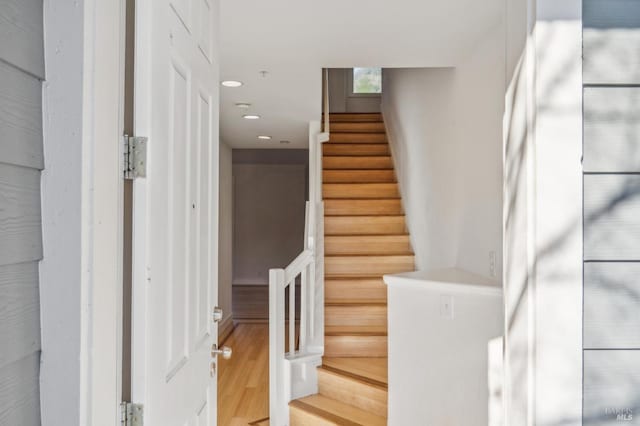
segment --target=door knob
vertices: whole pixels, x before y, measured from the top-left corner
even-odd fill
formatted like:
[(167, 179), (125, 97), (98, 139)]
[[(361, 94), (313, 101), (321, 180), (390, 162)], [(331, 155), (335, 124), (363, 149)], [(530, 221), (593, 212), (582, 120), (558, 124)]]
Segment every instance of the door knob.
[(223, 359), (230, 359), (232, 355), (232, 349), (226, 346), (223, 346), (223, 347), (219, 349), (216, 344), (213, 344), (211, 350), (211, 357), (215, 357), (218, 355), (222, 355)]
[(215, 307), (213, 310), (213, 316), (212, 314), (213, 322), (216, 323), (217, 323), (221, 321), (223, 317), (223, 310), (219, 307)]

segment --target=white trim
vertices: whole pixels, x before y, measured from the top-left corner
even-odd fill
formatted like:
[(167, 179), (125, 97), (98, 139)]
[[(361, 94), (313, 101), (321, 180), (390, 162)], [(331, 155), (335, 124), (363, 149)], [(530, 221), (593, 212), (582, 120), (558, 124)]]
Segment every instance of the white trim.
[(42, 202), (44, 257), (40, 267), (41, 287), (41, 316), (43, 349), (41, 367), (41, 416), (43, 425), (57, 425), (63, 420), (68, 425), (117, 424), (121, 373), (122, 205), (121, 150), (124, 54), (123, 0), (104, 2), (97, 0), (83, 0), (63, 5), (53, 0), (44, 0), (46, 81), (43, 89), (44, 108), (45, 168), (42, 178)]
[(502, 296), (502, 288), (500, 284), (489, 280), (481, 276), (456, 268), (447, 268), (438, 270), (407, 272), (409, 273), (390, 274), (383, 277), (385, 284), (390, 287), (408, 288), (420, 290), (449, 292), (450, 293), (460, 293), (493, 296)]

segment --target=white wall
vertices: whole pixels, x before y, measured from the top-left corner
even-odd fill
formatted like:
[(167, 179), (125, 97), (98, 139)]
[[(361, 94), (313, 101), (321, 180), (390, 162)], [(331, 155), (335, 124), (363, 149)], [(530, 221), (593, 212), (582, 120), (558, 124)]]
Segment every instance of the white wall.
[(219, 155), (219, 239), (218, 254), (219, 258), (218, 275), (218, 305), (223, 311), (223, 320), (221, 324), (225, 326), (232, 317), (232, 270), (233, 266), (232, 262), (233, 238), (233, 203), (232, 152), (231, 148), (221, 141)]
[[(502, 189), (501, 138), (504, 84), (504, 28), (501, 22), (497, 22), (464, 60), (456, 68), (426, 69), (384, 69), (383, 108), (417, 265), (421, 269), (456, 267), (499, 280), (501, 275), (502, 239)], [(494, 277), (489, 269), (489, 257), (491, 250), (495, 252), (496, 261)]]
[[(389, 398), (388, 420), (390, 425), (420, 425), (487, 426), (489, 422), (488, 342), (501, 334), (503, 325), (502, 292), (499, 283), (454, 268), (427, 272), (423, 271), (384, 276), (388, 288), (389, 330), (389, 368), (388, 372)], [(449, 313), (443, 312), (442, 305), (444, 296), (448, 298), (451, 309)]]
[(458, 211), (456, 156), (456, 144), (454, 130), (452, 91), (454, 80), (453, 69), (385, 69), (383, 106), (384, 114), (393, 154), (395, 165), (413, 248), (416, 255), (416, 265), (418, 269), (428, 269), (455, 265), (458, 244), (456, 226)]

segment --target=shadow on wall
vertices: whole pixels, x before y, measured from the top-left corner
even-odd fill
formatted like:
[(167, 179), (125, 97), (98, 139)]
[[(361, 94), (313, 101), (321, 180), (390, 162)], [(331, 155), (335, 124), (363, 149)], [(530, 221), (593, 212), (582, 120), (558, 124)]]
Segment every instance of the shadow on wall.
[[(640, 42), (640, 25), (625, 18), (623, 28), (604, 28), (601, 19), (593, 28), (588, 25), (589, 3), (602, 7), (605, 3), (592, 0), (585, 3), (584, 64), (563, 38), (573, 36), (579, 22), (537, 22), (536, 47), (539, 73), (536, 80), (537, 109), (530, 117), (529, 128), (541, 129), (532, 145), (528, 140), (527, 111), (523, 103), (526, 80), (522, 68), (518, 68), (513, 79), (506, 118), (505, 175), (508, 196), (505, 200), (505, 298), (507, 305), (507, 334), (512, 336), (506, 348), (510, 362), (511, 392), (517, 414), (525, 416), (530, 363), (526, 362), (530, 355), (535, 358), (536, 424), (551, 425), (585, 424), (612, 425), (622, 420), (637, 420), (640, 408), (640, 350), (640, 318), (638, 314), (640, 295), (637, 279), (640, 269), (640, 177), (632, 173), (640, 172), (640, 89), (627, 87), (588, 87), (584, 89), (584, 112), (583, 205), (564, 210), (562, 196), (573, 200), (580, 190), (574, 174), (580, 155), (575, 137), (565, 131), (575, 120), (583, 105), (579, 96), (575, 96), (576, 76), (581, 76), (584, 67), (584, 83), (608, 83), (610, 78), (620, 78), (621, 68), (631, 71), (624, 75), (635, 83), (640, 82), (638, 67), (630, 68), (628, 64), (638, 59), (638, 54), (628, 50)], [(527, 222), (541, 223), (532, 246), (527, 240)], [(526, 337), (530, 310), (535, 305), (532, 346)], [(582, 273), (584, 277), (584, 324), (580, 323), (580, 286)], [(535, 185), (537, 193), (533, 205), (529, 185)], [(577, 376), (582, 347), (584, 351), (584, 365)], [(556, 205), (548, 194), (555, 191)], [(560, 161), (571, 161), (563, 167)]]

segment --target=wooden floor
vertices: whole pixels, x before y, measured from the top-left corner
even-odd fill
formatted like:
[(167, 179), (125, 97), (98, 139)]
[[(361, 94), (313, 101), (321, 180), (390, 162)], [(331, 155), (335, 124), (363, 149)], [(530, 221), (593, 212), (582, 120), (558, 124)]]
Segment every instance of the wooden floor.
[(260, 421), (268, 417), (269, 391), (268, 324), (238, 324), (224, 344), (234, 349), (232, 359), (226, 360), (219, 357), (218, 392), (218, 426), (243, 426), (269, 423)]

